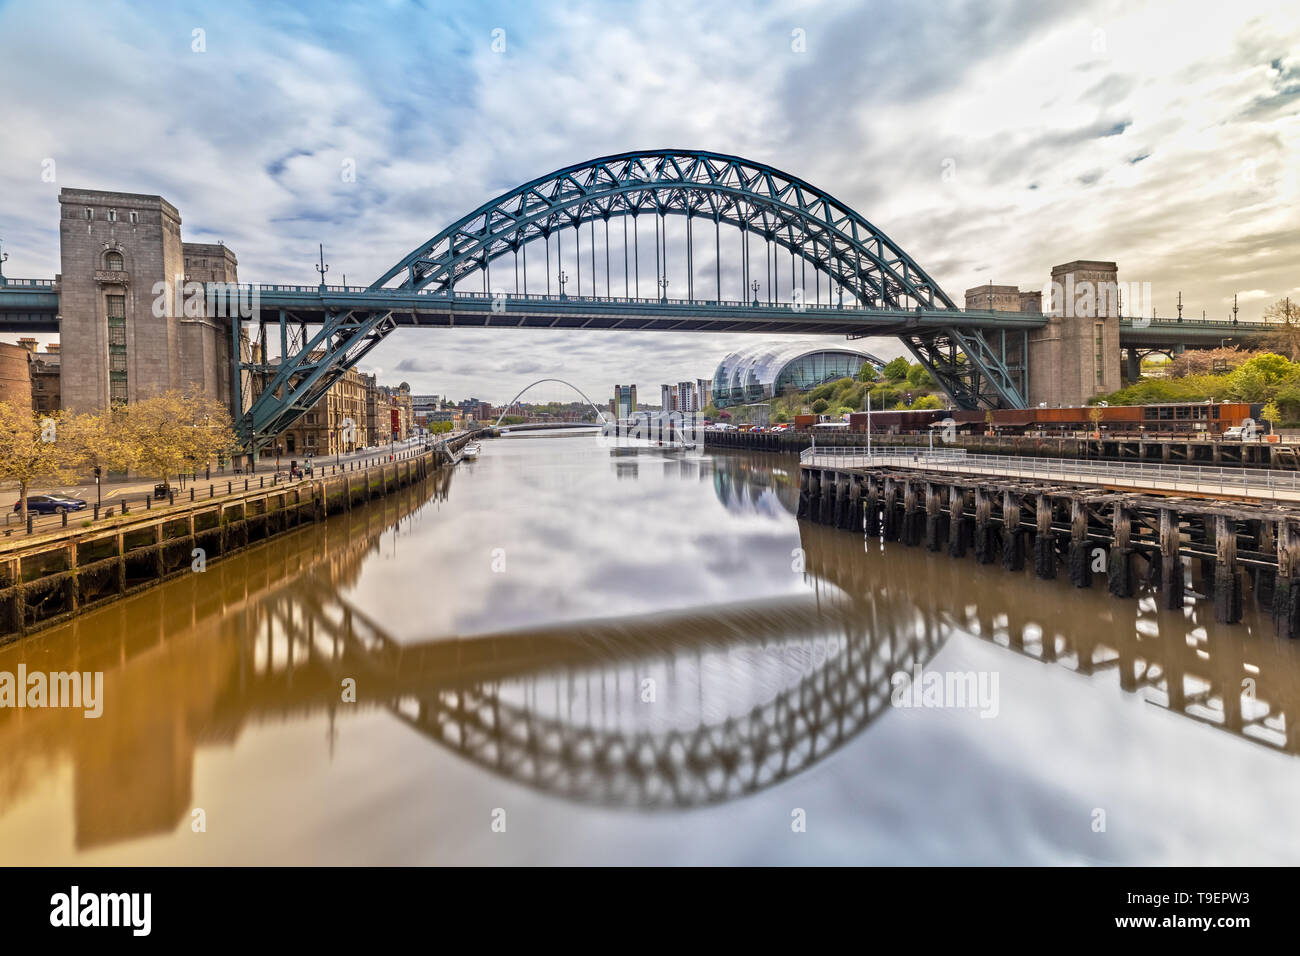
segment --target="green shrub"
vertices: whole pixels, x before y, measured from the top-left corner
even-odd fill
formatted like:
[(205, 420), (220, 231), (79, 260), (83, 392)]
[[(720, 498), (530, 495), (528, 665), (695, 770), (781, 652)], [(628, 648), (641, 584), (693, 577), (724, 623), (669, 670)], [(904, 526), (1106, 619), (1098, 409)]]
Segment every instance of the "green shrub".
[(927, 370), (919, 363), (910, 367), (906, 377), (908, 382), (914, 387), (923, 388), (934, 387), (935, 383), (934, 380)]
[(910, 364), (906, 358), (900, 356), (884, 366), (883, 373), (885, 378), (891, 381), (900, 381), (906, 378), (910, 369)]

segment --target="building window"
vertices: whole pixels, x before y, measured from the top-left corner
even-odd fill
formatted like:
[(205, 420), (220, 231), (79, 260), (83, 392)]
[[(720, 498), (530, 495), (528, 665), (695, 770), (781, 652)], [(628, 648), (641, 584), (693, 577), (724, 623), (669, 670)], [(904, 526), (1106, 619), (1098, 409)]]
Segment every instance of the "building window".
[(111, 294), (105, 297), (108, 329), (108, 360), (110, 395), (110, 404), (122, 404), (127, 402), (127, 356), (125, 326), (125, 295)]
[(130, 224), (134, 225), (138, 223), (138, 213), (135, 211), (129, 211), (129, 218)]
[(117, 222), (117, 210), (111, 208), (107, 210), (107, 221), (112, 222)]
[(89, 207), (85, 207), (85, 219), (89, 221), (89, 220), (93, 220), (93, 208)]
[(1094, 359), (1095, 369), (1095, 385), (1100, 388), (1104, 385), (1104, 324), (1099, 322), (1094, 325), (1095, 333), (1094, 341), (1095, 351)]
[(106, 271), (123, 271), (124, 265), (123, 257), (120, 252), (111, 251), (106, 254), (104, 261)]

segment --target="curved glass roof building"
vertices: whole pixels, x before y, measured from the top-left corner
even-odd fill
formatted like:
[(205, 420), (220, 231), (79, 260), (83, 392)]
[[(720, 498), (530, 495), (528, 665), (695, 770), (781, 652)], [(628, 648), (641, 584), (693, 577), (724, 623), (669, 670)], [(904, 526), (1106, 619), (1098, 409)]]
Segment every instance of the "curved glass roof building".
[(846, 377), (856, 377), (864, 364), (870, 364), (881, 370), (885, 362), (870, 353), (850, 348), (810, 348), (806, 342), (775, 346), (765, 345), (728, 354), (718, 366), (714, 376), (712, 398), (717, 407), (765, 401), (791, 386), (803, 391), (824, 383)]

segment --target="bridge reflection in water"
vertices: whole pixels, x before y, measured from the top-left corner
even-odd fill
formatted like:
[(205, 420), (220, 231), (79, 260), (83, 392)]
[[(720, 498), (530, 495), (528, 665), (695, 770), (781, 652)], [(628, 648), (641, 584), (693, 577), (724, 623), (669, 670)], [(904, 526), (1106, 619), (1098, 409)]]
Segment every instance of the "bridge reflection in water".
[[(1194, 603), (1179, 612), (1160, 611), (1152, 598), (1126, 602), (1054, 585), (1048, 603), (1025, 603), (1025, 589), (1045, 586), (973, 563), (903, 551), (816, 524), (798, 526), (807, 591), (764, 600), (485, 633), (402, 641), (343, 597), (364, 563), (419, 508), (447, 497), (450, 471), (430, 484), (276, 541), (0, 652), (0, 669), (105, 670), (108, 708), (97, 722), (70, 711), (0, 711), (0, 820), (66, 756), (73, 766), (74, 845), (83, 849), (178, 829), (190, 816), (195, 749), (234, 742), (247, 727), (327, 713), (333, 723), (363, 711), (388, 713), (433, 743), (498, 776), (565, 800), (623, 808), (665, 810), (718, 804), (775, 786), (835, 753), (890, 709), (891, 674), (927, 664), (953, 634), (973, 634), (1010, 652), (1092, 676), (1115, 670), (1120, 687), (1170, 711), (1276, 752), (1299, 753), (1300, 669), (1296, 647), (1238, 626), (1220, 628)], [(711, 483), (726, 508), (762, 515), (795, 510), (797, 482), (767, 458), (719, 455), (701, 459), (663, 459), (665, 474)], [(340, 704), (340, 682), (357, 679), (358, 704)], [(658, 706), (647, 706), (649, 679)], [(1031, 609), (1052, 607), (1049, 621)]]

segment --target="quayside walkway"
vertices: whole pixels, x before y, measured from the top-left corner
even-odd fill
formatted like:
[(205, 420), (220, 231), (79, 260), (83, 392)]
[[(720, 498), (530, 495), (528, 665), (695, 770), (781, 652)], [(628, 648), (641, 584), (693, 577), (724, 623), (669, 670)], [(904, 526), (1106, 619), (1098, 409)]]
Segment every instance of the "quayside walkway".
[(1150, 462), (1117, 462), (975, 454), (968, 454), (965, 449), (889, 447), (867, 449), (862, 447), (813, 447), (802, 451), (800, 459), (803, 466), (850, 471), (884, 467), (976, 476), (1022, 479), (1115, 489), (1150, 491), (1157, 494), (1171, 494), (1281, 502), (1300, 502), (1300, 472), (1250, 468), (1166, 464)]

